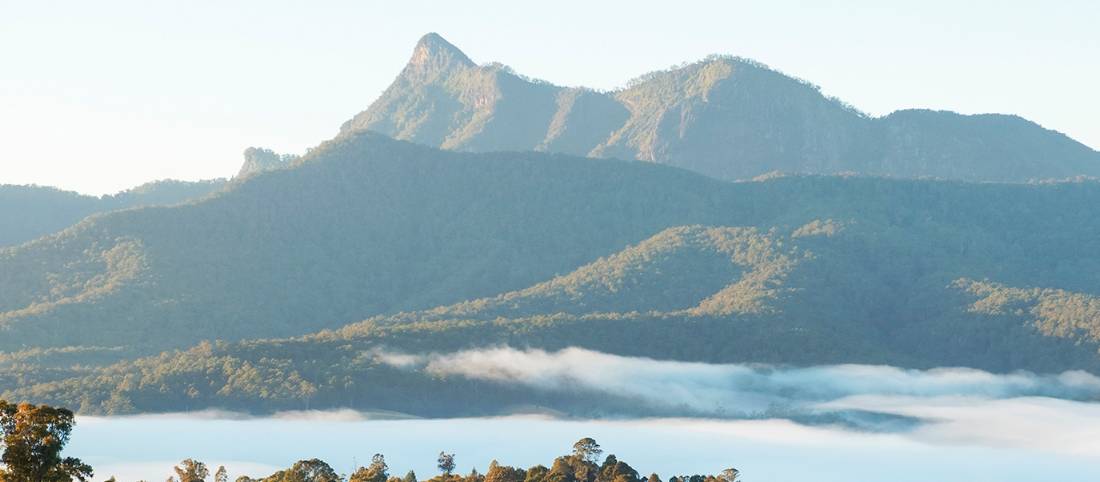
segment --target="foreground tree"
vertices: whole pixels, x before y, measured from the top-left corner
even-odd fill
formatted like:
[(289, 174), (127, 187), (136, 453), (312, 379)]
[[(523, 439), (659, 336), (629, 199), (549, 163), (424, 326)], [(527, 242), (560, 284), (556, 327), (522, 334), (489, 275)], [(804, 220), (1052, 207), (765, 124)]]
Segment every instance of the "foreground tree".
[(61, 452), (68, 441), (75, 422), (73, 413), (67, 409), (24, 403), (16, 405), (0, 400), (0, 429), (3, 433), (4, 451), (2, 457), (3, 466), (0, 470), (0, 482), (71, 482), (74, 478), (83, 482), (93, 477), (93, 468), (76, 458), (61, 458)]
[[(205, 463), (190, 459), (185, 459), (173, 469), (179, 482), (204, 482), (209, 475), (209, 471)], [(168, 480), (174, 480), (171, 476)]]
[(387, 482), (388, 477), (388, 466), (382, 454), (375, 454), (372, 458), (371, 466), (358, 468), (349, 478), (349, 482)]
[(263, 482), (341, 482), (342, 478), (328, 464), (321, 460), (316, 458), (307, 460), (301, 460), (295, 463), (291, 468), (277, 472), (265, 478), (259, 480)]
[(524, 482), (527, 475), (524, 470), (508, 466), (499, 465), (494, 459), (484, 477), (484, 482)]
[(586, 437), (576, 442), (573, 447), (574, 456), (591, 463), (596, 463), (600, 455), (603, 452), (599, 444), (592, 438)]
[(448, 454), (441, 451), (437, 460), (437, 466), (442, 473), (448, 476), (452, 474), (456, 466), (454, 454)]

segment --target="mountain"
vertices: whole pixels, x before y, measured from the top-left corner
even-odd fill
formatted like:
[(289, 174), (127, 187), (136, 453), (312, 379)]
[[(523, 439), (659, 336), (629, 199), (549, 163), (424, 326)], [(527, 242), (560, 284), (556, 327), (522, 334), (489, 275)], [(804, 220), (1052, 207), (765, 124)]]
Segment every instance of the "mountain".
[(526, 289), (431, 310), (378, 317), (337, 330), (289, 339), (210, 343), (96, 369), (34, 368), (28, 361), (47, 355), (39, 352), (1, 361), (0, 396), (79, 406), (84, 413), (128, 413), (217, 407), (256, 413), (293, 409), (350, 408), (393, 411), (421, 416), (491, 416), (526, 406), (539, 406), (582, 416), (596, 416), (608, 410), (647, 416), (682, 416), (687, 408), (661, 408), (586, 392), (543, 392), (501, 382), (443, 375), (421, 360), (433, 354), (507, 345), (553, 350), (578, 346), (615, 354), (693, 361), (811, 365), (825, 363), (889, 364), (924, 368), (948, 365), (974, 366), (996, 371), (1100, 369), (1100, 297), (1054, 289), (1024, 289), (964, 279), (945, 285), (911, 282), (906, 286), (880, 286), (890, 280), (875, 263), (860, 264), (859, 229), (831, 221), (814, 221), (788, 232), (771, 229), (689, 226), (672, 227), (623, 250)]
[(1100, 175), (1100, 153), (1063, 135), (1016, 116), (991, 114), (969, 115), (927, 110), (902, 110), (880, 118), (867, 116), (847, 104), (821, 94), (818, 87), (744, 58), (717, 56), (670, 70), (648, 74), (613, 92), (561, 87), (524, 77), (499, 64), (478, 65), (437, 34), (428, 34), (418, 43), (409, 62), (388, 89), (369, 108), (342, 125), (341, 132), (374, 131), (399, 139), (447, 149), (466, 151), (536, 150), (583, 156), (644, 160), (681, 167), (723, 180), (749, 179), (772, 171), (826, 174), (850, 172), (878, 176), (1012, 182)]
[(678, 222), (702, 222), (720, 210), (721, 184), (684, 171), (644, 163), (602, 162), (544, 154), (468, 154), (445, 152), (362, 133), (327, 142), (289, 168), (255, 174), (202, 201), (175, 206), (125, 210), (92, 217), (60, 233), (0, 252), (0, 350), (73, 345), (138, 346), (147, 351), (187, 345), (204, 338), (234, 339), (296, 335), (327, 327), (334, 328), (380, 313), (425, 308), (508, 291), (570, 269)]
[(16, 245), (63, 229), (92, 214), (141, 206), (169, 205), (203, 197), (224, 187), (227, 181), (217, 180), (191, 182), (170, 180), (151, 182), (116, 194), (99, 197), (83, 195), (74, 192), (39, 186), (0, 185), (0, 247)]
[[(413, 395), (431, 398), (434, 376), (408, 379), (418, 389), (404, 392), (399, 370), (376, 359), (380, 348), (422, 353), (501, 345), (558, 348), (580, 346), (612, 353), (687, 360), (808, 364), (858, 362), (917, 367), (960, 365), (999, 371), (1100, 370), (1095, 296), (1100, 292), (1100, 224), (1092, 207), (1100, 203), (1100, 183), (991, 184), (846, 176), (773, 176), (750, 182), (727, 183), (659, 164), (582, 158), (550, 153), (468, 153), (438, 150), (367, 133), (349, 133), (325, 143), (285, 168), (254, 174), (203, 200), (172, 206), (131, 209), (93, 216), (60, 233), (0, 251), (0, 391), (5, 398), (89, 402), (92, 411), (109, 411), (111, 397), (125, 387), (118, 411), (182, 409), (205, 403), (209, 406), (296, 408), (302, 393), (319, 393), (312, 403), (347, 404), (346, 382), (369, 393), (354, 406), (367, 408), (381, 397), (396, 403)], [(205, 398), (180, 400), (192, 386)], [(225, 340), (175, 353), (202, 340)], [(436, 402), (424, 411), (447, 409)]]

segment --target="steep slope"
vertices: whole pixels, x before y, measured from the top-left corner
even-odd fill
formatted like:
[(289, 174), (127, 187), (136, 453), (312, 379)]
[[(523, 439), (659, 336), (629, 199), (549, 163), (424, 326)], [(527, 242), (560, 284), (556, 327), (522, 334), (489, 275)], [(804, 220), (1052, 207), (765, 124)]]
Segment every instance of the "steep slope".
[[(553, 350), (576, 346), (617, 354), (690, 361), (810, 365), (826, 363), (866, 363), (914, 367), (967, 366), (1002, 372), (1023, 369), (1049, 373), (1074, 368), (1100, 372), (1099, 303), (1096, 296), (1051, 289), (1022, 289), (961, 278), (947, 285), (925, 283), (911, 276), (903, 286), (881, 287), (912, 268), (906, 260), (884, 267), (886, 259), (861, 264), (870, 234), (834, 221), (814, 221), (787, 232), (749, 228), (689, 226), (670, 228), (633, 246), (530, 288), (432, 310), (382, 317), (300, 338), (232, 343), (203, 343), (193, 348), (91, 370), (36, 368), (27, 361), (49, 357), (70, 359), (78, 353), (26, 352), (0, 360), (0, 396), (81, 407), (85, 413), (124, 413), (217, 407), (253, 412), (308, 408), (354, 408), (439, 416), (496, 414), (518, 406), (542, 405), (585, 415), (584, 393), (552, 395), (519, 387), (434, 373), (415, 360), (427, 354), (507, 345)], [(662, 415), (624, 400), (625, 413)], [(967, 266), (946, 269), (936, 278), (975, 268)], [(703, 272), (694, 272), (692, 260), (702, 261)], [(741, 301), (737, 303), (712, 303), (715, 299)]]
[[(346, 135), (320, 146), (288, 168), (252, 175), (202, 202), (121, 211), (94, 216), (58, 234), (0, 252), (0, 349), (15, 359), (37, 357), (35, 349), (81, 346), (56, 353), (90, 353), (100, 360), (188, 346), (202, 339), (232, 340), (294, 336), (374, 317), (365, 326), (424, 322), (471, 336), (415, 338), (410, 347), (432, 349), (493, 341), (540, 344), (582, 343), (604, 350), (662, 350), (670, 356), (709, 359), (736, 345), (739, 357), (777, 361), (873, 361), (903, 364), (961, 364), (993, 369), (1091, 367), (1096, 355), (1088, 339), (1070, 349), (1013, 316), (978, 316), (969, 309), (973, 295), (951, 287), (960, 279), (988, 279), (1007, 286), (1052, 288), (1085, 295), (1100, 293), (1100, 223), (1092, 206), (1100, 204), (1100, 183), (988, 184), (850, 177), (772, 177), (756, 182), (724, 183), (668, 166), (534, 153), (461, 153), (442, 151), (364, 133)], [(588, 339), (590, 320), (607, 320), (602, 336)], [(663, 329), (660, 342), (677, 346), (661, 349), (645, 338)], [(702, 332), (676, 320), (702, 320), (708, 329)], [(732, 319), (752, 329), (729, 331)], [(359, 324), (342, 333), (356, 338)]]
[(648, 74), (613, 92), (561, 88), (522, 77), (497, 64), (479, 66), (435, 33), (421, 39), (408, 65), (382, 96), (366, 110), (343, 125), (341, 132), (374, 130), (396, 138), (448, 149), (471, 151), (540, 150), (586, 156), (646, 160), (685, 168), (723, 180), (747, 179), (773, 171), (825, 174), (851, 172), (872, 175), (1011, 182), (1100, 175), (1100, 153), (1065, 136), (1011, 115), (963, 115), (922, 110), (899, 111), (881, 118), (872, 118), (839, 101), (823, 96), (815, 85), (781, 74), (755, 61), (718, 55), (676, 69)]
[(324, 144), (292, 168), (253, 175), (205, 201), (172, 207), (129, 210), (93, 217), (59, 234), (0, 252), (0, 349), (80, 344), (113, 346), (140, 343), (145, 351), (184, 345), (200, 339), (284, 336), (337, 326), (378, 313), (435, 306), (515, 289), (570, 269), (675, 223), (703, 222), (719, 213), (724, 195), (720, 184), (686, 172), (640, 163), (602, 162), (540, 154), (469, 155), (444, 152), (366, 134), (346, 137)]
[(29, 186), (0, 185), (0, 247), (16, 245), (63, 229), (92, 214), (140, 206), (171, 205), (202, 197), (225, 187), (226, 180), (213, 180), (192, 182), (168, 180), (152, 182), (112, 195), (97, 197), (47, 187)]
[(245, 160), (234, 179), (242, 179), (255, 174), (268, 171), (286, 168), (294, 164), (300, 156), (288, 154), (280, 154), (266, 148), (250, 147), (243, 152)]
[(436, 34), (428, 34), (419, 41), (408, 64), (395, 81), (369, 109), (345, 123), (342, 132), (369, 130), (379, 132), (395, 138), (448, 149), (485, 151), (494, 150), (529, 150), (543, 140), (557, 107), (557, 95), (561, 88), (519, 77), (501, 65), (477, 66), (459, 50)]

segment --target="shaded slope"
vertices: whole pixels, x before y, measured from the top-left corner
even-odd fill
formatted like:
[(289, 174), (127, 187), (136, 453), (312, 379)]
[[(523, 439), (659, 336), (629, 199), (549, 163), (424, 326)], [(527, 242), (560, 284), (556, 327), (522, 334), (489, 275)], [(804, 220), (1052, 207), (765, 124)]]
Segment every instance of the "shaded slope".
[[(60, 234), (0, 252), (0, 349), (7, 352), (55, 346), (124, 347), (130, 355), (189, 345), (201, 339), (230, 340), (293, 336), (374, 317), (368, 324), (439, 320), (457, 328), (473, 319), (485, 337), (463, 342), (629, 344), (630, 350), (655, 349), (649, 329), (673, 330), (659, 342), (676, 343), (678, 356), (718, 357), (734, 342), (739, 356), (783, 360), (839, 359), (861, 353), (883, 362), (959, 364), (998, 369), (1091, 366), (1096, 350), (1086, 343), (1065, 351), (1019, 318), (972, 316), (966, 294), (948, 287), (959, 278), (988, 279), (1011, 286), (1040, 286), (1086, 294), (1100, 292), (1100, 224), (1092, 207), (1100, 203), (1100, 185), (1091, 182), (1011, 185), (841, 177), (775, 177), (756, 182), (725, 183), (666, 166), (532, 153), (475, 154), (442, 151), (361, 133), (327, 142), (290, 168), (257, 174), (200, 203), (122, 211), (93, 217)], [(583, 328), (592, 317), (608, 320), (606, 338), (589, 342)], [(677, 319), (710, 324), (706, 336), (678, 326)], [(428, 336), (418, 347), (435, 348), (442, 339)], [(498, 316), (516, 328), (494, 332)], [(734, 320), (752, 329), (724, 332)], [(478, 299), (461, 310), (450, 305)]]
[(0, 247), (16, 245), (69, 227), (86, 217), (96, 213), (141, 206), (169, 205), (203, 197), (224, 187), (225, 180), (215, 180), (194, 182), (167, 180), (152, 182), (112, 195), (97, 197), (47, 187), (31, 186), (0, 185)]
[[(5, 334), (0, 343), (5, 350), (29, 346), (142, 343), (146, 349), (187, 344), (206, 337), (233, 339), (256, 336), (284, 336), (342, 324), (382, 312), (433, 306), (515, 289), (568, 270), (682, 220), (703, 222), (723, 205), (720, 184), (685, 172), (638, 163), (604, 162), (537, 154), (462, 155), (434, 150), (362, 134), (327, 143), (293, 168), (258, 174), (203, 202), (172, 207), (122, 211), (92, 218), (56, 236), (0, 253), (0, 306)], [(107, 276), (108, 257), (124, 242), (140, 247), (129, 255), (142, 261), (142, 272), (83, 303), (64, 303), (64, 286), (84, 287), (90, 279)], [(73, 262), (95, 267), (68, 284), (57, 281), (71, 276)]]

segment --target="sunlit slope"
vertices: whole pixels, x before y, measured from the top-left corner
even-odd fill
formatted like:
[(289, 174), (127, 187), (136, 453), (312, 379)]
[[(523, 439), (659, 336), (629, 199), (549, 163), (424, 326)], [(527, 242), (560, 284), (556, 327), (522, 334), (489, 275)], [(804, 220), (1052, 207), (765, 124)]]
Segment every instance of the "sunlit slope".
[(390, 311), (429, 307), (516, 289), (569, 270), (676, 223), (713, 221), (739, 215), (727, 186), (686, 172), (642, 163), (602, 162), (544, 154), (471, 155), (439, 151), (368, 134), (345, 137), (325, 144), (293, 168), (255, 175), (210, 199), (180, 206), (131, 210), (94, 217), (60, 234), (0, 252), (0, 323), (4, 330), (0, 348), (64, 345), (140, 345), (150, 348), (186, 345), (203, 338), (232, 339), (300, 334)]
[(815, 85), (793, 78), (752, 60), (728, 56), (716, 56), (631, 80), (626, 87), (608, 92), (562, 87), (522, 76), (499, 64), (479, 65), (438, 35), (429, 33), (417, 45), (409, 62), (378, 100), (343, 125), (342, 132), (371, 131), (440, 148), (465, 151), (538, 150), (588, 156), (646, 160), (681, 167), (721, 179), (747, 179), (773, 171), (824, 174), (854, 172), (862, 174), (912, 178), (927, 177), (976, 181), (1020, 181), (1100, 175), (1100, 153), (1062, 134), (1013, 115), (962, 115), (951, 112), (912, 109), (877, 118), (866, 115), (837, 99), (824, 96)]

